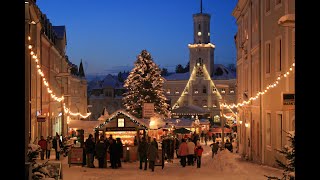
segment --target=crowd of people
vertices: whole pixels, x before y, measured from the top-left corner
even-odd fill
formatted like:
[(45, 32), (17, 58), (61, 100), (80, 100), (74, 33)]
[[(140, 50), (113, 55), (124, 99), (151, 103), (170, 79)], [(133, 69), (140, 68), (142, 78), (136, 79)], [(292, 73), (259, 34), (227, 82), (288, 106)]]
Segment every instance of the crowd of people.
[[(180, 159), (180, 163), (182, 167), (196, 165), (197, 169), (201, 167), (201, 160), (203, 149), (200, 143), (207, 145), (208, 140), (212, 140), (212, 144), (210, 144), (212, 151), (212, 159), (221, 149), (227, 149), (231, 152), (233, 152), (233, 145), (227, 138), (223, 148), (218, 140), (217, 142), (214, 134), (210, 139), (203, 133), (200, 134), (194, 133), (189, 137), (177, 138), (178, 137), (164, 138), (161, 143), (164, 156), (163, 159), (168, 160), (174, 159), (174, 149), (175, 151), (176, 157)], [(95, 168), (94, 161), (95, 157), (98, 161), (98, 168), (107, 168), (107, 157), (109, 154), (110, 166), (113, 169), (121, 168), (121, 159), (123, 159), (123, 145), (121, 139), (119, 138), (114, 139), (111, 134), (108, 139), (102, 135), (96, 141), (92, 134), (89, 134), (89, 137), (84, 141), (82, 146), (84, 150), (83, 164), (90, 168)], [(139, 161), (139, 169), (147, 170), (148, 168), (147, 164), (149, 163), (149, 170), (154, 171), (156, 162), (160, 159), (158, 152), (158, 143), (155, 137), (152, 139), (147, 136), (137, 140), (134, 145), (136, 144)], [(48, 159), (50, 159), (51, 148), (55, 150), (56, 160), (60, 160), (60, 155), (65, 145), (58, 134), (52, 139), (49, 135), (46, 140), (42, 135), (38, 143), (42, 150), (40, 154), (41, 160)]]

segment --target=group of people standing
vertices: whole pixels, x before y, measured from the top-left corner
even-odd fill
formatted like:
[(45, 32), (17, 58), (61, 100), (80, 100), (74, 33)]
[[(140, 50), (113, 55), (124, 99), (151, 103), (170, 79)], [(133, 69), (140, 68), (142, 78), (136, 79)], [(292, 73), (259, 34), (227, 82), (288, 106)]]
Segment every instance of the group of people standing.
[(107, 153), (109, 153), (110, 157), (110, 166), (112, 169), (116, 169), (121, 167), (121, 158), (123, 158), (123, 145), (120, 138), (113, 139), (112, 135), (111, 134), (109, 138), (106, 139), (102, 134), (96, 144), (92, 133), (91, 135), (90, 133), (88, 138), (85, 142), (85, 151), (87, 158), (87, 167), (91, 168), (95, 168), (94, 163), (94, 158), (98, 158), (98, 167), (101, 168), (106, 168), (107, 166)]
[(47, 139), (44, 139), (44, 136), (41, 136), (39, 142), (38, 140), (38, 144), (41, 148), (40, 156), (41, 160), (44, 160), (44, 155), (46, 155), (46, 159), (50, 159), (50, 153), (53, 147), (54, 151), (55, 149), (56, 156), (56, 160), (59, 160), (60, 158), (60, 153), (63, 147), (63, 145), (59, 135), (57, 133), (56, 136), (53, 138), (50, 136), (47, 137)]
[(191, 165), (194, 166), (194, 165), (195, 160), (197, 164), (197, 168), (201, 168), (201, 160), (203, 149), (201, 145), (199, 140), (197, 138), (195, 142), (190, 138), (187, 139), (187, 140), (183, 138), (182, 140), (181, 138), (181, 142), (178, 149), (178, 155), (180, 159), (180, 162), (183, 168), (184, 167), (187, 165)]
[(146, 138), (144, 137), (143, 136), (141, 142), (139, 142), (138, 149), (139, 158), (140, 164), (139, 169), (143, 169), (142, 168), (144, 162), (144, 170), (147, 170), (147, 163), (149, 160), (149, 170), (150, 168), (152, 172), (154, 172), (155, 164), (156, 160), (159, 159), (158, 150), (158, 144), (155, 138), (154, 138), (152, 142), (147, 142)]

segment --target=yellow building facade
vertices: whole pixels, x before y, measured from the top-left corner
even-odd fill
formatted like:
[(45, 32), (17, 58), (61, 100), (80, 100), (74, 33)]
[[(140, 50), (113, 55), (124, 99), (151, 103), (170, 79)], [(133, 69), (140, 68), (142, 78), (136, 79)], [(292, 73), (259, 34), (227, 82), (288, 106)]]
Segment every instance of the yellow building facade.
[(282, 158), (275, 150), (280, 149), (289, 143), (285, 132), (291, 131), (295, 131), (295, 107), (294, 103), (295, 89), (295, 75), (294, 71), (295, 53), (295, 29), (294, 25), (295, 5), (295, 1), (287, 0), (239, 0), (232, 13), (236, 20), (238, 30), (235, 39), (237, 54), (237, 100), (238, 104), (250, 102), (242, 106), (238, 106), (240, 139), (239, 144), (241, 155), (247, 159), (271, 166), (276, 166), (275, 158)]

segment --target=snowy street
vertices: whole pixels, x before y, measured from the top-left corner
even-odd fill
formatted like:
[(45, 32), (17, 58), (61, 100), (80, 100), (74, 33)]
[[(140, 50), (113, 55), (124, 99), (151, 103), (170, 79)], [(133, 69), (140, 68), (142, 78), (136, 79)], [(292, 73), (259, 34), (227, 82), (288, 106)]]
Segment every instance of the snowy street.
[[(241, 160), (239, 154), (231, 153), (227, 150), (219, 152), (212, 160), (211, 155), (211, 150), (209, 146), (203, 145), (204, 151), (202, 157), (202, 163), (200, 169), (195, 166), (190, 166), (182, 167), (179, 163), (179, 159), (174, 159), (173, 163), (165, 163), (164, 169), (160, 166), (156, 166), (154, 173), (149, 170), (139, 170), (139, 162), (133, 162), (129, 163), (122, 162), (122, 168), (118, 169), (113, 169), (109, 168), (103, 169), (99, 169), (97, 160), (95, 158), (95, 164), (96, 168), (89, 168), (76, 165), (72, 165), (69, 168), (67, 157), (62, 157), (61, 161), (63, 165), (62, 174), (63, 172), (63, 180), (106, 180), (121, 179), (125, 180), (142, 179), (146, 179), (150, 180), (150, 178), (155, 179), (178, 179), (189, 180), (201, 177), (201, 180), (209, 179), (213, 179), (217, 180), (221, 179), (251, 180), (268, 180), (264, 175), (281, 177), (282, 171), (278, 169), (266, 166), (256, 164), (243, 160)], [(54, 159), (54, 155), (50, 157)]]

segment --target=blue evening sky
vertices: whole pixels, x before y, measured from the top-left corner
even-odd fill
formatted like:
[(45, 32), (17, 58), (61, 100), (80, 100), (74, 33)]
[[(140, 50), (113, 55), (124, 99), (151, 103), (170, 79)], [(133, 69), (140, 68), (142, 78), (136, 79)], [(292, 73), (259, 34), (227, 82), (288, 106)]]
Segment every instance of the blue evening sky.
[[(189, 53), (188, 44), (193, 42), (193, 14), (200, 13), (200, 0), (38, 0), (37, 4), (40, 9), (48, 17), (53, 26), (65, 25), (67, 33), (67, 54), (71, 62), (78, 65), (82, 59), (86, 74), (99, 75), (111, 73), (117, 73), (120, 71), (131, 70), (138, 54), (144, 49), (151, 53), (154, 61), (162, 68), (167, 68), (170, 72), (174, 71), (176, 65), (181, 63), (184, 67), (189, 60)], [(215, 55), (215, 64), (227, 64), (236, 63), (236, 52), (234, 40), (234, 36), (237, 30), (235, 18), (231, 14), (238, 0), (203, 0), (203, 13), (207, 13), (211, 15), (211, 43), (216, 44)]]

